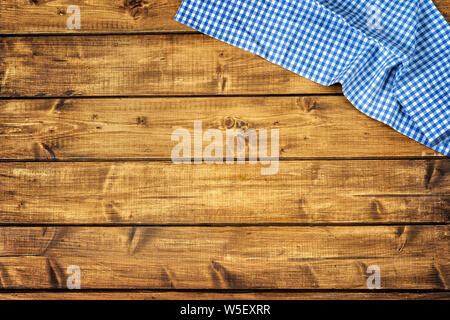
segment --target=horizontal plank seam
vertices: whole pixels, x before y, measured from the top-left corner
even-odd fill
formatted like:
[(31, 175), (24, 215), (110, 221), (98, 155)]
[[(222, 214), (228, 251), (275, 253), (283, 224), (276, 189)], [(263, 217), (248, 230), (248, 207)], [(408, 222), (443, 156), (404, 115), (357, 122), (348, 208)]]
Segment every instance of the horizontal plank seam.
[(111, 223), (108, 224), (104, 223), (72, 224), (38, 223), (0, 223), (0, 228), (31, 228), (54, 227), (73, 227), (78, 228), (85, 227), (108, 228), (133, 227), (138, 228), (164, 227), (165, 228), (193, 227), (208, 228), (216, 228), (239, 227), (243, 228), (258, 227), (341, 227), (381, 227), (385, 226), (389, 227), (418, 226), (449, 226), (450, 222), (443, 221), (441, 222), (416, 222), (400, 223), (396, 222), (376, 223), (355, 222), (351, 223), (218, 223), (214, 224), (208, 223), (184, 224), (161, 224)]
[[(400, 156), (396, 157), (379, 157), (374, 156), (370, 157), (280, 157), (279, 159), (271, 158), (258, 158), (258, 160), (269, 161), (273, 161), (277, 160), (281, 162), (308, 161), (370, 161), (368, 160), (377, 161), (383, 160), (398, 161), (410, 160), (412, 161), (435, 160), (441, 159), (446, 160), (450, 158), (443, 156), (416, 156), (410, 157), (406, 156), (404, 157)], [(0, 163), (48, 162), (50, 163), (55, 162), (75, 163), (80, 162), (108, 162), (106, 163), (115, 162), (158, 162), (165, 163), (167, 162), (172, 163), (171, 158), (110, 158), (106, 159), (98, 158), (81, 158), (59, 159), (16, 159), (0, 158)], [(246, 158), (245, 161), (248, 166), (249, 159)], [(202, 159), (205, 160), (217, 160), (215, 159)], [(195, 160), (193, 158), (183, 160)], [(235, 163), (238, 158), (234, 158)], [(225, 162), (225, 158), (221, 160)], [(222, 165), (227, 165), (226, 162)]]
[(445, 293), (450, 292), (450, 289), (379, 289), (373, 290), (369, 289), (363, 290), (365, 289), (156, 289), (132, 289), (134, 288), (126, 289), (113, 289), (104, 288), (100, 289), (82, 289), (78, 290), (60, 289), (0, 289), (0, 294), (9, 293), (45, 293), (49, 292), (60, 293), (100, 293), (123, 292), (135, 293), (138, 292), (162, 292), (199, 293), (435, 293)]
[(72, 36), (129, 36), (140, 35), (138, 36), (147, 35), (184, 35), (201, 34), (200, 32), (193, 30), (187, 30), (185, 31), (141, 31), (119, 32), (69, 32), (65, 33), (57, 32), (41, 32), (19, 33), (0, 33), (0, 38), (23, 37), (35, 37)]
[(78, 100), (87, 99), (134, 99), (159, 99), (163, 98), (167, 99), (174, 98), (172, 99), (188, 98), (207, 98), (211, 99), (216, 98), (251, 98), (255, 97), (259, 98), (272, 97), (321, 97), (343, 97), (343, 93), (306, 93), (299, 94), (294, 93), (290, 94), (230, 94), (202, 95), (127, 95), (113, 95), (107, 96), (77, 95), (55, 96), (10, 96), (0, 97), (1, 100), (9, 101), (24, 100), (38, 100), (69, 99), (73, 100), (80, 99)]

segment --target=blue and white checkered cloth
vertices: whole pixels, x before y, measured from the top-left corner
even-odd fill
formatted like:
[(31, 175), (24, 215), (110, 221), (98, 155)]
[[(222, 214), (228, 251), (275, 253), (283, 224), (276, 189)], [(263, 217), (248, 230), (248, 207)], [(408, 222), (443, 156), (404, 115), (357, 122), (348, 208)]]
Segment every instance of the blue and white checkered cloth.
[(434, 5), (432, 0), (184, 0), (175, 16), (175, 20), (220, 40), (258, 55), (285, 68), (322, 85), (342, 84), (343, 93), (355, 107), (365, 114), (386, 124), (405, 135), (445, 155), (450, 156), (450, 26)]

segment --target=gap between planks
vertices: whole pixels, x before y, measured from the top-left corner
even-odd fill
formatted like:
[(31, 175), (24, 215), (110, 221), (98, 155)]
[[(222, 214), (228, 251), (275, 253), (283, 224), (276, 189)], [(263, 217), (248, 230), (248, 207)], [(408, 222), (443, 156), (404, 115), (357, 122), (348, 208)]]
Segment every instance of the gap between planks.
[(338, 291), (269, 291), (247, 291), (243, 292), (239, 291), (164, 291), (152, 290), (140, 291), (136, 290), (114, 291), (109, 290), (103, 291), (86, 291), (82, 290), (75, 292), (43, 290), (28, 290), (24, 291), (0, 291), (0, 300), (80, 300), (105, 300), (109, 299), (118, 300), (221, 300), (330, 300), (450, 300), (450, 291), (381, 291), (368, 291), (358, 292), (342, 290)]

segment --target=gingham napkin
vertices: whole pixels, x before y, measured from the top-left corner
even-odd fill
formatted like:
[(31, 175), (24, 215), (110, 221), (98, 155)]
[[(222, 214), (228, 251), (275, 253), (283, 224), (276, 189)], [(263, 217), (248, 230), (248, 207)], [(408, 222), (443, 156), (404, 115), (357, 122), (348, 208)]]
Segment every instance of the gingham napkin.
[(322, 85), (342, 84), (344, 94), (354, 106), (367, 115), (388, 125), (405, 135), (445, 155), (450, 156), (450, 26), (434, 5), (432, 0), (184, 0), (175, 16), (175, 20), (215, 38), (258, 55), (270, 61)]

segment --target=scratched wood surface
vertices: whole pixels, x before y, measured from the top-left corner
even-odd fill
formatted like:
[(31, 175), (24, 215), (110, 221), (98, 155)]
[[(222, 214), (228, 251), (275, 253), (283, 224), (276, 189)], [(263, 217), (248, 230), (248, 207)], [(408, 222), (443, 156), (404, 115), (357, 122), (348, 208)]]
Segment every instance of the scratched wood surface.
[(108, 228), (92, 227), (9, 227), (0, 234), (2, 287), (12, 289), (34, 288), (45, 289), (64, 288), (66, 284), (66, 267), (75, 264), (82, 270), (83, 288), (90, 289), (112, 288), (117, 289), (133, 288), (190, 289), (351, 289), (366, 288), (366, 266), (377, 264), (383, 271), (384, 289), (447, 289), (450, 280), (447, 260), (445, 254), (448, 249), (448, 226), (415, 226), (325, 227), (124, 227)]
[(203, 130), (218, 129), (225, 135), (227, 129), (240, 128), (245, 129), (279, 129), (280, 158), (316, 157), (345, 157), (376, 156), (385, 157), (440, 156), (436, 152), (400, 134), (377, 121), (372, 121), (362, 113), (356, 112), (354, 107), (342, 96), (295, 97), (225, 97), (202, 98), (74, 99), (5, 100), (0, 102), (0, 153), (2, 159), (19, 159), (42, 160), (55, 158), (59, 160), (92, 159), (166, 158), (175, 144), (171, 142), (171, 134), (175, 128), (185, 128), (193, 135), (194, 121), (201, 120)]
[[(179, 95), (280, 94), (315, 93), (337, 93), (341, 89), (337, 86), (324, 87), (248, 53), (201, 34), (177, 35), (130, 35), (92, 36), (14, 37), (0, 38), (0, 70), (1, 80), (0, 97), (33, 96), (82, 96)], [(78, 72), (83, 69), (90, 72)]]
[(60, 160), (89, 159), (166, 158), (175, 144), (171, 140), (172, 131), (177, 128), (185, 128), (193, 135), (194, 121), (201, 120), (203, 130), (219, 128), (225, 137), (227, 129), (239, 128), (246, 129), (279, 129), (280, 158), (316, 157), (359, 157), (379, 156), (383, 157), (440, 156), (437, 152), (407, 138), (377, 121), (370, 121), (368, 117), (358, 112), (344, 97), (314, 96), (310, 97), (227, 97), (205, 98), (69, 99), (7, 100), (0, 101), (0, 143), (3, 147), (0, 151), (0, 159), (26, 159), (35, 160), (56, 159)]
[(104, 224), (133, 224), (264, 223), (447, 223), (450, 206), (450, 162), (443, 160), (367, 160), (317, 161), (280, 161), (278, 173), (274, 175), (261, 175), (261, 169), (264, 165), (191, 164), (177, 165), (170, 162), (66, 162), (0, 163), (1, 223)]
[[(0, 229), (0, 299), (436, 299), (449, 299), (448, 228), (450, 208), (450, 160), (358, 112), (343, 96), (339, 85), (325, 88), (257, 57), (198, 33), (172, 20), (181, 0), (136, 1), (132, 0), (0, 0)], [(201, 120), (204, 129), (280, 129), (278, 174), (270, 176), (261, 175), (262, 164), (175, 165), (170, 161), (172, 131), (183, 127), (192, 134), (194, 120)], [(81, 291), (68, 291), (66, 268), (72, 264), (81, 267)], [(380, 266), (383, 292), (368, 290), (366, 284), (370, 264)], [(67, 29), (67, 6), (75, 4), (81, 8), (81, 30)], [(448, 20), (450, 0), (435, 0), (435, 4)]]

